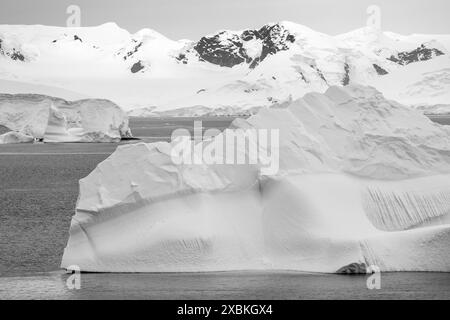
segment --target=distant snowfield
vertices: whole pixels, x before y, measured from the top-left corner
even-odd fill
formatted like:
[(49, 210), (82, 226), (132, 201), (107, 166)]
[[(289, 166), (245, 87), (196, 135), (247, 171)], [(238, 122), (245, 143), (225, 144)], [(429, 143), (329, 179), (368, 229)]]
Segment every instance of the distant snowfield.
[(35, 83), (29, 83), (17, 81), (0, 79), (0, 83), (1, 93), (14, 94), (40, 94), (55, 97), (61, 98), (67, 100), (78, 100), (90, 98), (88, 96), (61, 88), (53, 87), (44, 85), (40, 85)]
[(404, 36), (367, 27), (337, 36), (330, 36), (291, 22), (284, 22), (264, 25), (260, 30), (221, 31), (196, 41), (184, 40), (174, 41), (149, 28), (132, 34), (111, 22), (97, 27), (69, 28), (39, 26), (0, 25), (0, 93), (39, 93), (72, 100), (86, 97), (108, 99), (116, 103), (133, 116), (189, 116), (219, 114), (249, 114), (260, 108), (285, 103), (301, 97), (308, 92), (325, 92), (330, 86), (354, 83), (374, 86), (389, 98), (414, 107), (427, 107), (430, 113), (435, 105), (449, 104), (450, 62), (449, 55), (450, 35), (414, 35)]
[[(257, 270), (290, 270), (316, 272), (365, 273), (368, 269), (386, 271), (450, 271), (450, 127), (435, 124), (417, 111), (386, 99), (373, 88), (351, 85), (346, 87), (331, 87), (325, 94), (311, 93), (283, 108), (264, 109), (246, 120), (236, 119), (231, 126), (235, 129), (278, 129), (280, 134), (279, 145), (279, 171), (274, 175), (264, 175), (263, 165), (175, 164), (173, 157), (174, 142), (143, 143), (122, 145), (88, 176), (80, 181), (80, 192), (61, 266), (68, 269), (79, 267), (83, 271), (118, 272), (167, 272)], [(199, 143), (205, 148), (224, 138), (224, 132), (212, 140)], [(236, 145), (235, 153), (250, 155), (244, 144)], [(279, 142), (271, 141), (264, 148), (271, 150)], [(191, 145), (192, 150), (201, 158), (200, 149)], [(244, 137), (245, 131), (236, 131), (237, 137)]]
[[(432, 107), (441, 104), (449, 104), (450, 98), (450, 56), (440, 56), (428, 61), (424, 61), (419, 63), (413, 63), (382, 77), (372, 80), (370, 84), (377, 88), (388, 98), (413, 106), (424, 107), (428, 106), (430, 112), (432, 112)], [(424, 97), (428, 98), (425, 101)]]

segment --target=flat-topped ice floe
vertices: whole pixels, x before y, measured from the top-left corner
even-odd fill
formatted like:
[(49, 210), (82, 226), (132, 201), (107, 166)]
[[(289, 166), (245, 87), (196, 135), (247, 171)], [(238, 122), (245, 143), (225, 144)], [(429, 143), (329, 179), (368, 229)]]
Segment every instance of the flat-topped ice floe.
[(124, 111), (110, 100), (94, 99), (79, 100), (71, 102), (58, 98), (43, 95), (31, 94), (0, 94), (0, 124), (18, 133), (48, 142), (116, 142), (125, 137), (131, 137), (131, 132), (128, 126), (128, 118)]
[[(349, 272), (355, 264), (365, 267), (376, 266), (383, 271), (450, 271), (450, 128), (433, 123), (419, 112), (385, 99), (379, 92), (368, 86), (331, 87), (325, 94), (310, 93), (292, 103), (288, 108), (263, 110), (246, 120), (235, 120), (231, 130), (238, 135), (245, 135), (245, 129), (279, 129), (279, 169), (276, 175), (264, 175), (261, 164), (175, 164), (173, 153), (174, 142), (142, 143), (121, 146), (88, 176), (80, 181), (80, 193), (75, 214), (71, 223), (69, 240), (62, 259), (62, 268), (77, 266), (83, 271), (116, 272), (168, 272), (246, 270), (292, 270), (318, 272)], [(224, 137), (226, 132), (202, 143), (206, 145)]]

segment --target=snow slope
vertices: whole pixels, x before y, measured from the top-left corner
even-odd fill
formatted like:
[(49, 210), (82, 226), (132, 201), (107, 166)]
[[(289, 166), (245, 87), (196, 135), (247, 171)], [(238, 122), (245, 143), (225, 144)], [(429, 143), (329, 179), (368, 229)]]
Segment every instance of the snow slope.
[[(264, 164), (231, 165), (211, 164), (176, 164), (172, 159), (172, 148), (180, 142), (122, 145), (88, 176), (80, 181), (80, 193), (61, 267), (71, 269), (75, 264), (84, 271), (121, 272), (169, 272), (271, 269), (322, 272), (349, 272), (355, 263), (365, 268), (375, 264), (383, 271), (450, 271), (450, 129), (433, 123), (419, 112), (385, 98), (374, 88), (350, 85), (346, 87), (332, 86), (325, 94), (310, 93), (292, 102), (288, 108), (263, 109), (247, 120), (237, 119), (230, 130), (239, 136), (246, 135), (244, 129), (279, 129), (279, 171), (274, 175), (263, 174)], [(212, 139), (200, 143), (205, 148), (227, 137), (226, 131)], [(235, 152), (246, 154), (250, 150), (237, 143)], [(277, 141), (271, 141), (264, 148), (270, 148)], [(200, 158), (198, 144), (193, 149)]]
[(71, 102), (58, 98), (34, 94), (0, 94), (0, 124), (16, 132), (49, 142), (108, 142), (118, 141), (123, 137), (131, 137), (131, 132), (128, 126), (128, 118), (122, 109), (110, 101), (106, 100), (94, 99), (79, 100)]
[(80, 100), (90, 98), (87, 96), (61, 88), (54, 87), (33, 83), (29, 83), (17, 81), (9, 80), (0, 80), (1, 93), (12, 94), (39, 94), (56, 97), (71, 101), (76, 100)]
[(371, 84), (384, 93), (388, 98), (393, 99), (412, 106), (431, 106), (439, 104), (446, 104), (447, 101), (450, 101), (450, 56), (444, 55), (431, 60), (407, 65), (402, 68), (380, 78), (371, 80)]
[[(413, 35), (405, 36), (366, 27), (338, 36), (331, 36), (288, 21), (269, 23), (258, 29), (249, 29), (237, 31), (223, 30), (205, 36), (195, 41), (186, 40), (174, 41), (151, 29), (144, 29), (132, 35), (112, 22), (97, 27), (71, 28), (40, 26), (0, 25), (0, 79), (61, 88), (84, 96), (109, 99), (134, 115), (152, 116), (166, 113), (189, 116), (199, 112), (223, 114), (223, 110), (248, 114), (249, 109), (265, 107), (299, 98), (311, 91), (324, 92), (332, 85), (344, 86), (353, 83), (368, 84), (376, 87), (390, 98), (409, 105), (448, 104), (448, 79), (450, 35)], [(1, 93), (25, 93), (21, 90), (14, 92), (0, 88)], [(44, 89), (38, 93), (52, 95)], [(72, 100), (64, 95), (54, 95)]]

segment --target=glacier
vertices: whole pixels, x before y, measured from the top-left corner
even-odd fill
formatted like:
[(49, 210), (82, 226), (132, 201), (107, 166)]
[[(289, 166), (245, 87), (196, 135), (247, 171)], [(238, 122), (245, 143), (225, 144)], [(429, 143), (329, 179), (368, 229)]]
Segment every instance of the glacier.
[[(351, 85), (344, 87), (331, 86), (325, 93), (311, 93), (291, 102), (287, 108), (263, 109), (246, 120), (236, 118), (229, 130), (248, 129), (279, 129), (279, 171), (274, 175), (262, 175), (261, 165), (174, 164), (171, 151), (175, 142), (138, 143), (119, 146), (116, 151), (79, 182), (79, 196), (69, 232), (69, 237), (60, 266), (69, 270), (75, 266), (86, 272), (188, 272), (242, 270), (289, 270), (326, 273), (345, 272), (355, 265), (376, 266), (382, 271), (450, 271), (450, 128), (433, 123), (418, 111), (387, 99), (373, 87)], [(210, 143), (218, 137), (197, 143)]]
[(149, 28), (131, 34), (114, 23), (107, 23), (99, 26), (74, 28), (31, 25), (0, 25), (0, 93), (42, 93), (71, 100), (93, 97), (105, 98), (115, 102), (135, 116), (183, 116), (235, 114), (254, 114), (253, 109), (271, 106), (300, 98), (308, 92), (325, 92), (330, 86), (357, 83), (373, 86), (389, 98), (410, 106), (423, 106), (448, 105), (450, 100), (449, 71), (450, 35), (414, 34), (406, 36), (367, 26), (341, 35), (328, 35), (289, 21), (266, 23), (258, 29), (223, 30), (191, 40), (173, 40)]
[[(122, 109), (111, 101), (99, 99), (88, 99), (69, 101), (59, 98), (37, 94), (0, 94), (0, 125), (7, 127), (18, 135), (23, 135), (48, 142), (117, 142), (132, 135), (128, 125), (128, 117)], [(18, 143), (24, 139), (16, 139)]]

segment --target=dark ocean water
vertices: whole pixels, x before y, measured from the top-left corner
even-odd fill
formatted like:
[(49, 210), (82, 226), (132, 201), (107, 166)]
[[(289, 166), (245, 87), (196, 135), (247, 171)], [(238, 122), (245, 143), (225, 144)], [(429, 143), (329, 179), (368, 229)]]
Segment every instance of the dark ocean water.
[[(450, 275), (442, 273), (404, 273), (382, 274), (382, 290), (368, 290), (365, 285), (366, 277), (314, 274), (263, 272), (176, 274), (82, 274), (82, 286), (80, 290), (69, 290), (64, 283), (68, 276), (58, 269), (67, 240), (70, 221), (78, 195), (78, 180), (86, 176), (116, 149), (119, 144), (102, 144), (29, 144), (0, 146), (0, 299), (11, 298), (85, 299), (108, 298), (200, 298), (280, 299), (323, 298), (441, 298), (450, 299)], [(130, 123), (135, 136), (145, 137), (145, 141), (166, 140), (174, 128), (184, 127), (192, 130), (193, 119), (184, 118), (178, 119), (131, 119)], [(221, 129), (226, 128), (233, 119), (204, 119), (203, 126)]]
[(67, 282), (69, 275), (59, 272), (53, 272), (31, 276), (9, 277), (0, 278), (0, 299), (244, 299), (397, 299), (450, 299), (450, 275), (443, 273), (381, 273), (380, 289), (369, 290), (366, 284), (368, 276), (362, 275), (354, 276), (326, 274), (309, 274), (290, 272), (232, 272), (210, 273), (128, 274), (80, 274), (80, 289), (69, 289)]
[(445, 125), (450, 125), (450, 115), (432, 116), (430, 114), (429, 118), (433, 121), (440, 124)]
[(172, 133), (175, 129), (183, 128), (189, 130), (192, 136), (193, 135), (194, 125), (194, 120), (197, 121), (202, 120), (203, 131), (209, 128), (213, 128), (221, 130), (221, 131), (228, 127), (235, 118), (233, 117), (208, 117), (199, 119), (195, 119), (186, 117), (172, 118), (140, 118), (132, 117), (130, 120), (130, 126), (134, 135), (145, 140), (152, 139), (165, 140), (169, 140)]

